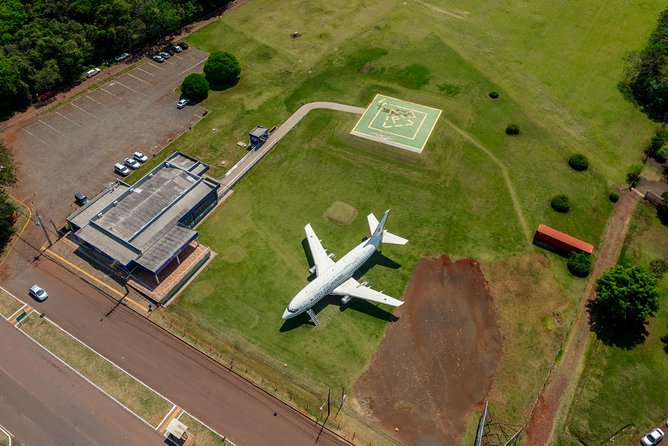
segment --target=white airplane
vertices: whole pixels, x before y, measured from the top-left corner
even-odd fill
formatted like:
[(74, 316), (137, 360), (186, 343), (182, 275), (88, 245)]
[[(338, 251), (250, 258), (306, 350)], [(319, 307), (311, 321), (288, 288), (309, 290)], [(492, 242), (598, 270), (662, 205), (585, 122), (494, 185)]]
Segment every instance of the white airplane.
[(334, 254), (326, 252), (309, 223), (305, 227), (305, 231), (310, 250), (315, 264), (308, 272), (317, 274), (316, 278), (302, 289), (291, 301), (282, 315), (283, 320), (290, 319), (306, 311), (316, 327), (319, 322), (312, 307), (326, 295), (335, 295), (342, 296), (341, 303), (346, 304), (354, 297), (398, 307), (404, 303), (400, 300), (390, 297), (367, 286), (368, 282), (360, 283), (352, 277), (353, 273), (363, 265), (373, 254), (378, 248), (381, 243), (404, 245), (409, 241), (383, 229), (390, 211), (387, 209), (380, 223), (372, 213), (367, 216), (371, 237), (361, 243), (338, 261), (334, 262)]

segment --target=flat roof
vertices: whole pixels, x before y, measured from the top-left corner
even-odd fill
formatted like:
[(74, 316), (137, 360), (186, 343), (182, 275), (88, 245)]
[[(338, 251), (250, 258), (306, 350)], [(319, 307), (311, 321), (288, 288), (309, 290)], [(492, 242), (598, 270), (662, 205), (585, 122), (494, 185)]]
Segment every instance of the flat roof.
[(177, 151), (133, 185), (118, 181), (90, 201), (88, 205), (71, 215), (68, 220), (79, 229), (74, 233), (81, 239), (126, 266), (133, 260), (151, 271), (156, 271), (177, 254), (179, 249), (197, 237), (196, 231), (179, 225), (178, 221), (220, 185), (216, 182), (200, 176), (209, 169), (207, 165)]

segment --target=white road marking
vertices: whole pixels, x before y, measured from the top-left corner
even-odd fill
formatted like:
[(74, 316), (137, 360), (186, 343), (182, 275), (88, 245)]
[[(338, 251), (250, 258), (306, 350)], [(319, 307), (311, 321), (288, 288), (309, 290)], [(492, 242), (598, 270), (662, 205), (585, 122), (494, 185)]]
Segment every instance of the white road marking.
[(8, 318), (7, 319), (8, 321), (17, 317), (20, 312), (23, 311), (26, 306), (28, 306), (27, 304), (23, 304), (23, 306), (14, 313)]
[(140, 67), (138, 67), (135, 69), (143, 72), (153, 77), (155, 75), (145, 70)]
[(91, 97), (92, 96), (89, 95), (85, 96), (85, 97), (98, 104), (104, 106), (104, 104)]
[(45, 145), (47, 146), (50, 145), (43, 140), (32, 133), (24, 128), (23, 131), (24, 131), (34, 138), (36, 139)]
[(154, 63), (150, 65), (153, 66), (153, 67), (158, 69), (162, 71), (166, 70), (165, 69), (157, 65), (157, 63)]
[(87, 111), (73, 103), (71, 103), (72, 106), (89, 115), (90, 116), (95, 117), (95, 115)]
[(179, 75), (181, 75), (192, 69), (205, 62), (205, 59), (204, 59), (200, 61), (188, 68), (179, 73)]
[[(112, 93), (107, 90), (105, 89), (107, 88), (101, 87), (100, 90), (105, 92), (106, 93), (115, 97), (118, 97), (118, 95)], [(112, 83), (108, 85), (112, 85), (115, 83)]]
[(41, 119), (38, 119), (38, 121), (48, 127), (54, 131), (58, 133), (62, 133), (61, 131), (52, 126), (45, 122)]
[(13, 435), (5, 428), (1, 425), (0, 426), (0, 431), (1, 431), (7, 436), (8, 440), (8, 446), (10, 446), (12, 445), (12, 441)]
[(138, 95), (147, 97), (147, 95), (128, 86), (117, 80), (116, 83)]
[(167, 412), (163, 418), (158, 424), (155, 429), (157, 430), (164, 422), (173, 412), (177, 408), (176, 404), (173, 404), (173, 407)]
[(66, 119), (74, 124), (79, 127), (81, 127), (81, 125), (75, 121), (71, 119), (57, 111), (56, 110), (56, 114), (57, 114), (62, 117)]
[(143, 83), (150, 86), (151, 84), (138, 77), (133, 75), (134, 74), (128, 73), (127, 74), (127, 75), (137, 80), (138, 80)]

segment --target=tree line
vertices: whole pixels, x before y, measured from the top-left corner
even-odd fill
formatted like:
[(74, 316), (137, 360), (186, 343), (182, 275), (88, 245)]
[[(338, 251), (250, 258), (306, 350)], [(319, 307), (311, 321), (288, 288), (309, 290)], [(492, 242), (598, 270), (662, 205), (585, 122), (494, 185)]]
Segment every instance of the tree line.
[(231, 0), (36, 0), (32, 1), (14, 0), (3, 0), (0, 6), (0, 115), (7, 116), (10, 112), (22, 109), (34, 101), (35, 96), (78, 80), (87, 67), (109, 59), (121, 53), (140, 49), (145, 46), (156, 42), (198, 17), (228, 4)]

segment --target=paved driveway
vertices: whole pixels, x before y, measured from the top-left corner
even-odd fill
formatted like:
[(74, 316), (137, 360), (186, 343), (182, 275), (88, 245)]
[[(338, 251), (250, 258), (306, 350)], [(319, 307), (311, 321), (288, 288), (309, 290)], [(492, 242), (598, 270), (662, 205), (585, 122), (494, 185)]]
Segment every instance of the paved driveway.
[(151, 156), (200, 119), (204, 110), (196, 105), (179, 110), (175, 106), (178, 96), (175, 91), (185, 76), (193, 72), (201, 72), (207, 54), (192, 48), (173, 56), (163, 63), (146, 60), (121, 76), (106, 80), (100, 79), (94, 90), (64, 105), (58, 106), (21, 124), (20, 128), (6, 129), (3, 135), (14, 149), (20, 181), (16, 195), (41, 213), (44, 218), (50, 218), (59, 225), (65, 222), (65, 217), (74, 209), (73, 194), (78, 190), (90, 196), (95, 194), (116, 177), (113, 171), (113, 163), (122, 161), (136, 150), (140, 150)]

